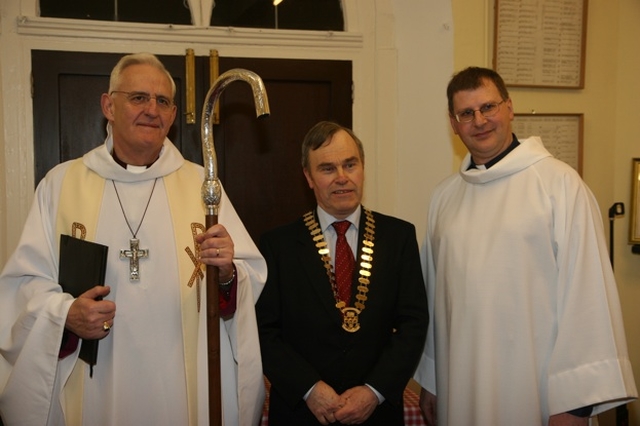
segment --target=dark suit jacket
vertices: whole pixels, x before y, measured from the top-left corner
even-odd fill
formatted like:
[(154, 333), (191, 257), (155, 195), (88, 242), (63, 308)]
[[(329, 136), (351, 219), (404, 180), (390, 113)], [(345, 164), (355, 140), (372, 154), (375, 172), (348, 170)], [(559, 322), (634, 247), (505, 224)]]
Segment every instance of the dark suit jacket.
[[(360, 330), (352, 334), (343, 330), (341, 313), (337, 309), (328, 276), (309, 232), (302, 219), (266, 233), (261, 239), (260, 246), (268, 267), (267, 283), (256, 305), (264, 372), (271, 383), (269, 420), (271, 425), (291, 426), (319, 424), (304, 402), (303, 396), (319, 380), (326, 382), (339, 394), (354, 386), (369, 384), (385, 397), (385, 402), (379, 405), (365, 424), (387, 426), (404, 424), (402, 394), (419, 361), (423, 349), (428, 325), (427, 302), (414, 226), (407, 222), (374, 212), (375, 224), (374, 249), (368, 297), (360, 317)], [(363, 237), (365, 216), (363, 212), (359, 228), (359, 245)], [(357, 275), (360, 268), (356, 267), (352, 292), (357, 293)]]

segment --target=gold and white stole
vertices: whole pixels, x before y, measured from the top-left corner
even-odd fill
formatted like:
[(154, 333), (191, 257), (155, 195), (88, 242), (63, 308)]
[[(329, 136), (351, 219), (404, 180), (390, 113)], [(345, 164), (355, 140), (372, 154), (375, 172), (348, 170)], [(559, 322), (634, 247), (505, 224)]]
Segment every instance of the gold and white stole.
[[(203, 267), (197, 259), (198, 249), (195, 245), (194, 239), (197, 232), (204, 230), (204, 208), (200, 200), (200, 187), (193, 184), (204, 180), (195, 166), (187, 162), (179, 169), (163, 178), (173, 221), (180, 280), (182, 322), (189, 418), (189, 425), (197, 425), (197, 369), (198, 309), (200, 282), (204, 276), (202, 272)], [(56, 235), (67, 234), (94, 242), (101, 208), (106, 180), (85, 166), (81, 157), (71, 163), (63, 179), (56, 221)], [(82, 400), (85, 363), (78, 359), (63, 391), (62, 401), (67, 425), (82, 425)]]
[[(95, 241), (95, 235), (102, 202), (105, 180), (84, 165), (80, 157), (71, 163), (63, 179), (59, 200), (59, 205), (56, 220), (56, 238), (59, 243), (59, 235), (65, 234), (90, 241)], [(70, 375), (62, 390), (61, 400), (67, 426), (82, 425), (82, 408), (84, 372), (86, 368), (86, 364), (78, 358)]]

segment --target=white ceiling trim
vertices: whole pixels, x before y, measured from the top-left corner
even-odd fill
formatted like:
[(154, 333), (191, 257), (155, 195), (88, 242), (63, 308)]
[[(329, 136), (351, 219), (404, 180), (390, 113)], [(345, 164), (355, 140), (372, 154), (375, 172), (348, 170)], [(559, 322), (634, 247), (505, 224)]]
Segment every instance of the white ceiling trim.
[(225, 45), (251, 45), (285, 47), (309, 47), (339, 49), (362, 49), (364, 36), (360, 33), (325, 31), (283, 30), (228, 27), (196, 27), (187, 25), (155, 24), (51, 18), (20, 16), (17, 23), (17, 34), (24, 35), (69, 38), (119, 39), (130, 41), (177, 42)]

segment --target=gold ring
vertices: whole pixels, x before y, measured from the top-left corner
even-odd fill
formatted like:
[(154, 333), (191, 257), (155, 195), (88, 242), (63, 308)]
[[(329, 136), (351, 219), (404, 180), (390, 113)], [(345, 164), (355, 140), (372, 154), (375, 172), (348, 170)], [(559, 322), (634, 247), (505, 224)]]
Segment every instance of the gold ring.
[(217, 248), (217, 255), (215, 256), (219, 257), (220, 253), (220, 248)]
[(103, 324), (103, 329), (105, 332), (109, 332), (111, 328), (106, 320)]

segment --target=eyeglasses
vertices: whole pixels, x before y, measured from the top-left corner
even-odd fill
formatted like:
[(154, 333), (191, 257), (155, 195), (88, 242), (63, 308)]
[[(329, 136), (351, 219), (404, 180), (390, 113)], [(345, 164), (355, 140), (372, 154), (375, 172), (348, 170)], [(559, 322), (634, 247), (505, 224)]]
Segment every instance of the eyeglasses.
[(153, 96), (148, 93), (144, 92), (138, 92), (116, 91), (118, 90), (110, 92), (112, 93), (110, 94), (119, 93), (125, 94), (129, 103), (135, 106), (145, 107), (149, 105), (151, 100), (154, 99), (158, 108), (161, 110), (166, 111), (170, 110), (174, 105), (172, 100), (164, 96)]
[(505, 100), (499, 102), (493, 102), (487, 103), (483, 105), (478, 109), (467, 109), (460, 112), (455, 115), (457, 122), (465, 123), (470, 122), (474, 120), (476, 111), (479, 111), (483, 117), (487, 118), (493, 116), (498, 113), (501, 104), (505, 102)]

